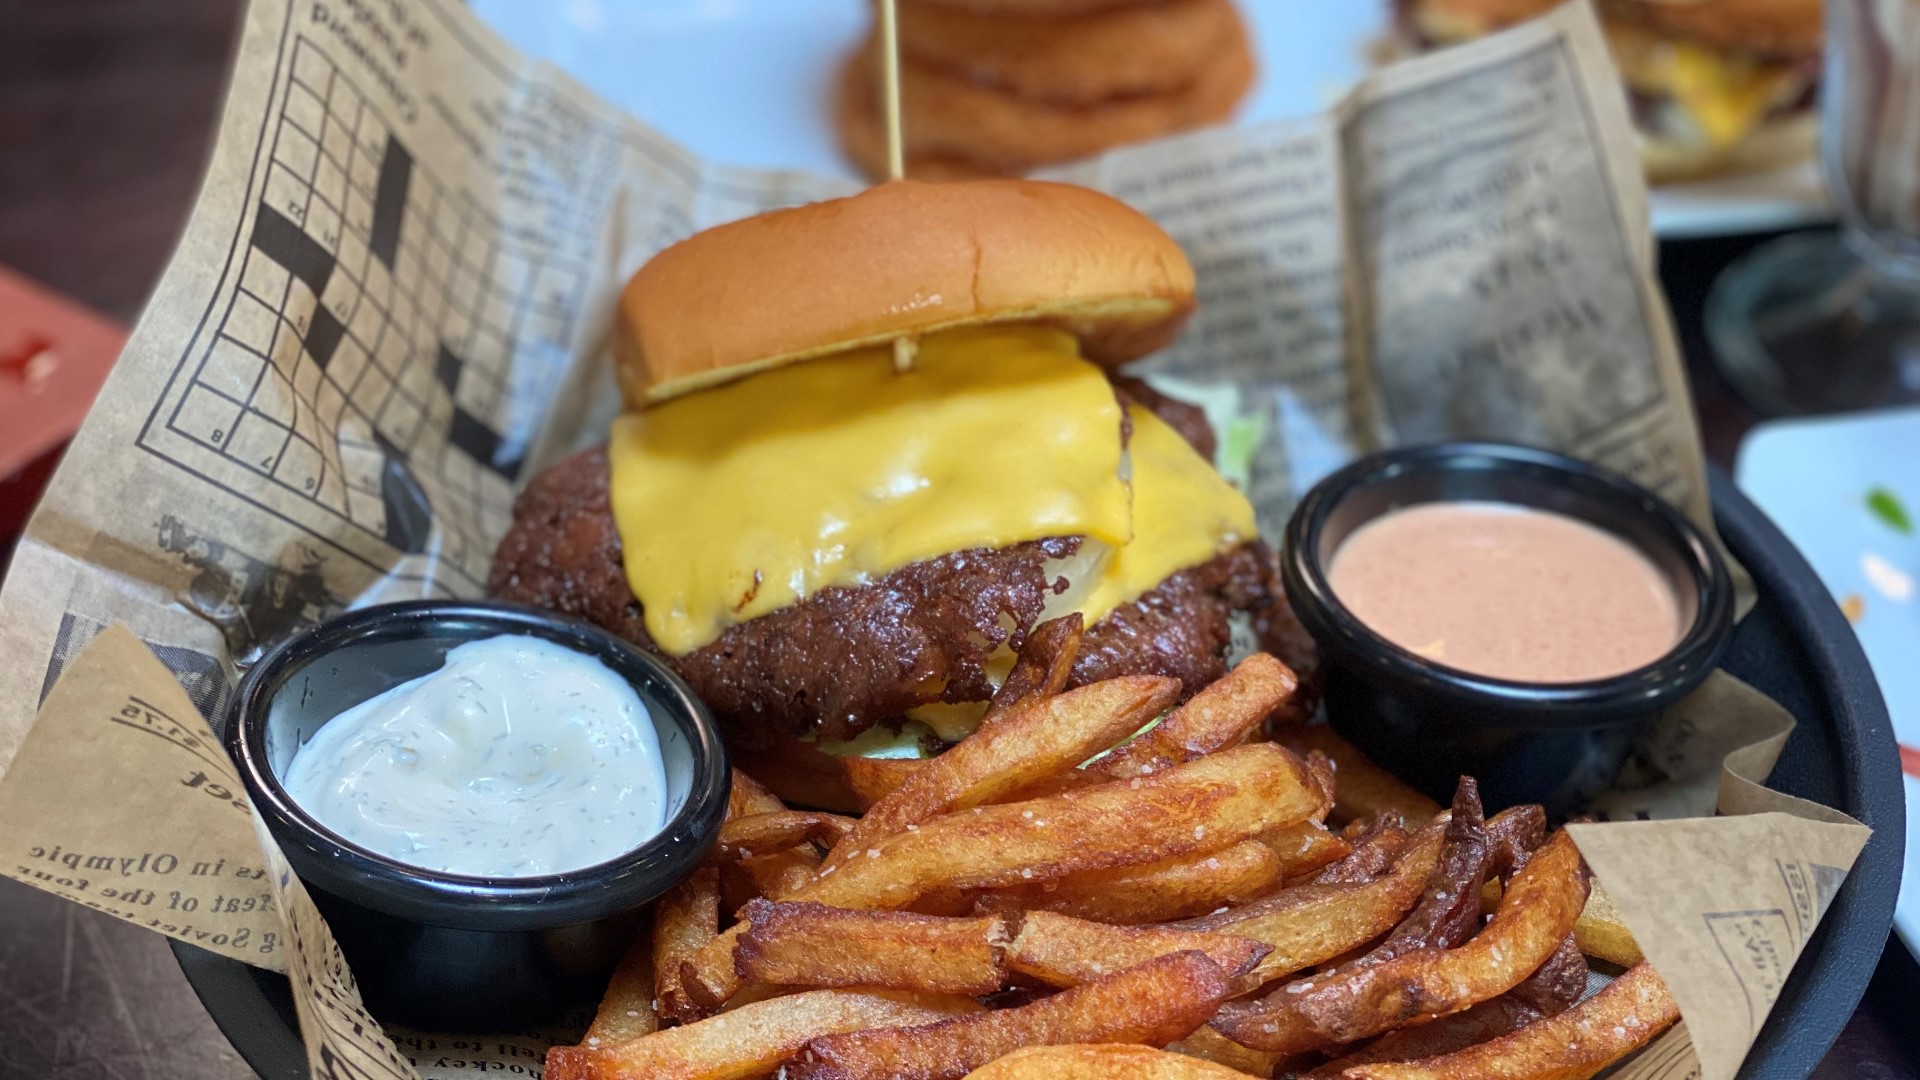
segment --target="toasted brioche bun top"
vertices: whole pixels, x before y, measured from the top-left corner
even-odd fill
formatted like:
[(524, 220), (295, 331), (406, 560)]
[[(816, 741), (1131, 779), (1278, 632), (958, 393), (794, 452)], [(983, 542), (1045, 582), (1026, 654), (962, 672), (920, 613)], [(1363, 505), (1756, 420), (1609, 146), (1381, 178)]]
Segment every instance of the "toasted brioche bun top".
[(1194, 306), (1194, 271), (1175, 242), (1151, 220), (1117, 200), (1089, 189), (1058, 183), (999, 179), (947, 183), (889, 182), (850, 197), (767, 213), (706, 230), (658, 253), (628, 283), (619, 302), (617, 368), (628, 406), (639, 407), (771, 368), (917, 334), (983, 323), (1015, 322), (1054, 325), (1079, 338), (1085, 357), (1111, 367), (1170, 344)]

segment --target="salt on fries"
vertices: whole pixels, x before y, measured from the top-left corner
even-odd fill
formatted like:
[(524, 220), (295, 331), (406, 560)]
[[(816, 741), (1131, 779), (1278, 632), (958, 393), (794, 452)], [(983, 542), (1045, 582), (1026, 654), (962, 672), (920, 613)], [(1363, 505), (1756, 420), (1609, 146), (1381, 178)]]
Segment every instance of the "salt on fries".
[[(702, 868), (655, 904), (652, 927), (622, 960), (585, 1042), (549, 1053), (553, 1080), (743, 1080), (782, 1071), (787, 1080), (1152, 1078), (1218, 1080), (1283, 1072), (1319, 1080), (1575, 1080), (1641, 1047), (1678, 1017), (1661, 983), (1602, 900), (1589, 904), (1586, 868), (1565, 833), (1548, 834), (1539, 807), (1517, 807), (1485, 820), (1472, 780), (1463, 780), (1450, 809), (1439, 808), (1321, 729), (1285, 727), (1266, 742), (1271, 717), (1291, 717), (1299, 681), (1276, 659), (1255, 655), (1179, 707), (1173, 680), (1129, 676), (1062, 691), (1082, 637), (1077, 616), (1035, 627), (976, 734), (932, 761), (845, 761), (845, 783), (869, 809), (859, 818), (789, 808), (740, 774), (720, 838)], [(1631, 968), (1604, 991), (1580, 1004), (1590, 956)]]

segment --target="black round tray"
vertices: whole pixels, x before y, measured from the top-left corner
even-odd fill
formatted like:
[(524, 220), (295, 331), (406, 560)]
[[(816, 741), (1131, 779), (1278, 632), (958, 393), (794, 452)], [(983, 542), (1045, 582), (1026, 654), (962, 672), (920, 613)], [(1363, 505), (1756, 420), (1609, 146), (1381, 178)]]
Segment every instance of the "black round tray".
[[(1713, 475), (1712, 492), (1716, 520), (1727, 545), (1755, 578), (1762, 599), (1736, 630), (1723, 667), (1784, 705), (1799, 721), (1769, 782), (1781, 791), (1841, 809), (1875, 831), (1801, 958), (1740, 1075), (1748, 1080), (1802, 1080), (1820, 1061), (1857, 1006), (1887, 941), (1900, 876), (1905, 824), (1903, 796), (1894, 739), (1885, 704), (1858, 641), (1818, 577), (1779, 530), (1722, 475)], [(188, 979), (225, 1036), (265, 1080), (307, 1080), (307, 1069), (286, 979), (177, 941), (171, 947)]]

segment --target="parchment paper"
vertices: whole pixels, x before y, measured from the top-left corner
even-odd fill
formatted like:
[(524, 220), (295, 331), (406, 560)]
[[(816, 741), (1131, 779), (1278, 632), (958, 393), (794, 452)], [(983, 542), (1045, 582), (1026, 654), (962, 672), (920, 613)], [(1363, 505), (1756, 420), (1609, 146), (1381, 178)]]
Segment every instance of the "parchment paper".
[[(201, 715), (220, 716), (236, 672), (268, 642), (348, 607), (413, 596), (478, 594), (515, 489), (544, 462), (599, 439), (618, 402), (609, 375), (608, 318), (618, 286), (651, 252), (708, 224), (848, 190), (836, 180), (707, 164), (502, 44), (452, 0), (256, 0), (247, 15), (208, 179), (174, 259), (14, 558), (0, 613), (0, 873), (292, 977), (316, 1076), (441, 1076), (479, 1070), (538, 1073), (537, 1036), (386, 1036), (365, 1016), (329, 934), (275, 850), (254, 834)], [(1644, 193), (1620, 89), (1589, 9), (1578, 5), (1510, 33), (1381, 72), (1320, 117), (1204, 133), (1118, 151), (1054, 174), (1113, 192), (1159, 219), (1195, 261), (1203, 308), (1180, 344), (1141, 366), (1168, 389), (1206, 404), (1223, 428), (1222, 469), (1245, 484), (1270, 535), (1302, 490), (1357, 452), (1460, 435), (1509, 439), (1563, 450), (1625, 470), (1710, 525), (1701, 453), (1673, 336), (1655, 279)], [(1775, 703), (1719, 675), (1655, 729), (1598, 810), (1613, 819), (1692, 818), (1583, 827), (1578, 841), (1685, 1010), (1698, 1056), (1676, 1032), (1628, 1073), (1731, 1077), (1801, 946), (1866, 837), (1862, 826), (1759, 787), (1792, 723)], [(1765, 971), (1737, 963), (1729, 934), (1771, 950)], [(1749, 780), (1720, 779), (1729, 752)], [(1714, 916), (1778, 911), (1741, 924)]]

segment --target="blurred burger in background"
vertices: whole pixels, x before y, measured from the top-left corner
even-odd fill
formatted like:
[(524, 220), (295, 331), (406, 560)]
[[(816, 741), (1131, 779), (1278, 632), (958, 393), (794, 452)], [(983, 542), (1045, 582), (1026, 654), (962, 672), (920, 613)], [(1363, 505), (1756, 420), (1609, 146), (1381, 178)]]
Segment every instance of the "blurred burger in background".
[[(1821, 0), (1596, 0), (1595, 5), (1625, 85), (1649, 180), (1660, 183), (1771, 169), (1800, 160), (1812, 153), (1816, 135), (1815, 95), (1820, 73), (1823, 28)], [(1396, 0), (1396, 49), (1425, 50), (1472, 40), (1559, 7), (1558, 0)]]

